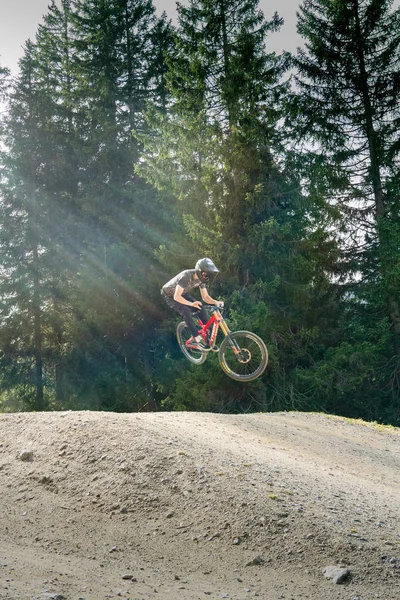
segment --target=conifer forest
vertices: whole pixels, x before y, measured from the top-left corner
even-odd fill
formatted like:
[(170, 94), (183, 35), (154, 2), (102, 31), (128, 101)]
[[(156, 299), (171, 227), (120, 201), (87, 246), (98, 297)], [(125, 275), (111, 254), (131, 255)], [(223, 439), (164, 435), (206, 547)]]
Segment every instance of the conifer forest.
[[(190, 0), (177, 6), (177, 23), (158, 13), (150, 0), (53, 0), (33, 40), (27, 41), (15, 75), (0, 61), (0, 411), (100, 410), (121, 412), (175, 410), (222, 412), (319, 411), (400, 426), (400, 9), (390, 0), (302, 0), (297, 15), (297, 28), (304, 44), (294, 53), (269, 51), (269, 40), (284, 24), (271, 1), (271, 15), (264, 15), (256, 0)], [(208, 290), (213, 297), (224, 300), (229, 328), (251, 330), (266, 341), (270, 363), (261, 378), (249, 383), (236, 382), (222, 373), (215, 353), (201, 367), (190, 364), (180, 351), (175, 334), (179, 317), (159, 296), (162, 284), (208, 255), (221, 271)]]

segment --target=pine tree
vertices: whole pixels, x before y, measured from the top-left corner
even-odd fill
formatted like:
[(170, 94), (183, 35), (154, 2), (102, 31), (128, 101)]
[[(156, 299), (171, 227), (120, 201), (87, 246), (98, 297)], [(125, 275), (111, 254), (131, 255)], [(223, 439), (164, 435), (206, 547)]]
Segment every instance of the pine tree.
[[(267, 341), (275, 340), (276, 352), (272, 349), (267, 396), (276, 398), (270, 406), (284, 408), (298, 402), (291, 373), (296, 365), (309, 366), (316, 347), (321, 348), (323, 335), (315, 324), (322, 311), (320, 304), (322, 298), (335, 308), (337, 300), (320, 261), (335, 263), (335, 246), (321, 227), (310, 222), (310, 209), (300, 192), (300, 179), (284, 158), (282, 131), (279, 126), (287, 85), (282, 80), (290, 58), (268, 53), (268, 35), (280, 27), (281, 21), (277, 15), (270, 21), (265, 21), (255, 2), (194, 0), (186, 7), (179, 5), (175, 49), (168, 58), (169, 71), (166, 76), (170, 95), (166, 113), (154, 108), (147, 115), (154, 133), (140, 137), (144, 144), (144, 158), (138, 169), (154, 185), (179, 199), (187, 237), (182, 243), (191, 242), (191, 255), (210, 254), (221, 267), (222, 274), (218, 292), (229, 302), (232, 327), (256, 330)], [(199, 403), (202, 389), (197, 381), (193, 383)], [(169, 395), (172, 403), (183, 395), (178, 391)], [(245, 393), (240, 401), (253, 403)], [(309, 265), (318, 268), (318, 278)], [(254, 394), (253, 398), (262, 398), (264, 393)]]
[[(83, 134), (85, 138), (88, 161), (82, 176), (82, 199), (86, 213), (88, 249), (83, 262), (79, 283), (80, 304), (87, 323), (87, 336), (81, 329), (76, 331), (83, 341), (80, 354), (89, 357), (92, 368), (91, 382), (94, 396), (99, 374), (108, 381), (100, 384), (109, 391), (101, 394), (108, 407), (118, 395), (117, 390), (125, 389), (122, 395), (127, 399), (141, 396), (133, 388), (144, 389), (136, 370), (138, 362), (149, 366), (151, 354), (145, 343), (139, 344), (144, 332), (154, 327), (157, 311), (153, 309), (148, 290), (151, 267), (155, 261), (153, 251), (165, 238), (161, 232), (164, 209), (153, 190), (134, 174), (134, 166), (138, 159), (138, 143), (132, 135), (132, 126), (141, 130), (147, 128), (142, 113), (148, 98), (158, 98), (159, 76), (163, 66), (159, 53), (160, 39), (155, 52), (157, 22), (153, 5), (147, 0), (136, 2), (129, 0), (105, 0), (101, 2), (85, 1), (75, 2), (73, 21), (77, 39), (78, 72), (81, 84), (77, 91), (77, 101), (82, 105), (84, 112)], [(87, 373), (81, 379), (88, 381)]]
[[(359, 301), (349, 303), (348, 318), (361, 323), (360, 316), (364, 314), (362, 341), (371, 335), (379, 346), (378, 361), (388, 365), (394, 361), (399, 366), (400, 313), (397, 292), (400, 283), (398, 265), (399, 256), (398, 165), (400, 147), (398, 137), (400, 121), (400, 80), (399, 61), (400, 39), (400, 10), (391, 10), (391, 0), (306, 0), (300, 9), (298, 31), (305, 39), (305, 48), (299, 51), (295, 61), (299, 74), (296, 80), (299, 91), (295, 101), (293, 115), (299, 137), (308, 145), (307, 152), (313, 156), (313, 168), (318, 177), (317, 182), (331, 205), (341, 213), (343, 252), (348, 264), (347, 276), (357, 273), (357, 282), (351, 295)], [(389, 323), (392, 343), (382, 352), (383, 346), (376, 336), (387, 341), (384, 324), (385, 320)], [(392, 380), (392, 389), (399, 389), (397, 374)], [(390, 365), (391, 373), (398, 373), (398, 366)]]
[[(70, 24), (70, 0), (63, 0), (61, 10), (54, 1), (38, 30), (35, 44), (29, 41), (26, 46), (25, 54), (20, 63), (20, 72), (11, 98), (7, 124), (7, 143), (10, 149), (9, 180), (18, 179), (18, 190), (28, 190), (22, 204), (27, 216), (27, 230), (31, 229), (36, 237), (39, 250), (33, 253), (40, 266), (31, 271), (35, 290), (40, 286), (41, 295), (35, 294), (37, 308), (35, 322), (40, 322), (41, 335), (36, 331), (37, 347), (41, 346), (46, 358), (40, 368), (46, 372), (46, 406), (54, 402), (57, 407), (63, 406), (64, 392), (63, 386), (65, 349), (68, 345), (66, 332), (71, 314), (69, 294), (72, 287), (74, 274), (79, 270), (82, 242), (81, 213), (79, 207), (79, 174), (82, 170), (77, 153), (80, 141), (77, 117), (79, 110), (74, 107), (74, 91), (76, 87), (73, 72), (73, 60), (74, 50)], [(15, 194), (13, 202), (16, 207), (19, 201)], [(26, 239), (34, 239), (31, 232)], [(17, 312), (23, 313), (21, 306)]]
[[(8, 262), (2, 283), (1, 296), (3, 303), (3, 357), (8, 366), (7, 386), (30, 408), (50, 405), (60, 408), (80, 406), (84, 396), (87, 407), (124, 408), (144, 403), (140, 392), (151, 375), (142, 376), (138, 364), (150, 365), (151, 350), (140, 340), (158, 318), (146, 280), (155, 261), (153, 251), (165, 238), (162, 222), (165, 210), (151, 189), (132, 172), (137, 156), (136, 143), (131, 134), (132, 125), (144, 127), (142, 112), (147, 96), (159, 97), (162, 90), (159, 77), (163, 67), (161, 56), (151, 51), (156, 37), (154, 10), (150, 2), (103, 2), (100, 13), (91, 2), (80, 3), (64, 0), (59, 7), (54, 1), (38, 31), (35, 44), (28, 42), (7, 118), (7, 131), (2, 210), (2, 251)], [(31, 367), (32, 355), (36, 361), (36, 400), (32, 392), (35, 382)]]
[[(21, 384), (34, 389), (33, 407), (37, 410), (43, 410), (46, 406), (43, 381), (43, 319), (42, 306), (44, 301), (43, 286), (43, 253), (44, 247), (40, 233), (41, 201), (38, 177), (40, 166), (37, 159), (40, 154), (39, 131), (37, 124), (42, 115), (35, 89), (35, 77), (34, 73), (36, 64), (34, 46), (28, 42), (24, 60), (21, 61), (21, 74), (17, 93), (18, 103), (14, 105), (14, 127), (10, 136), (6, 140), (10, 142), (11, 156), (8, 162), (18, 163), (18, 174), (16, 178), (10, 174), (8, 189), (4, 186), (2, 207), (3, 222), (7, 222), (8, 228), (3, 233), (1, 242), (7, 265), (2, 273), (3, 297), (7, 300), (3, 306), (3, 324), (7, 325), (7, 319), (12, 315), (11, 322), (15, 326), (19, 320), (17, 331), (24, 330), (23, 342), (26, 348), (18, 347), (21, 342), (20, 338), (10, 336), (10, 331), (6, 332), (7, 345), (10, 353), (14, 353), (16, 364), (22, 363), (21, 374), (24, 370), (27, 375), (21, 378)], [(24, 353), (27, 359), (21, 359)]]
[(195, 0), (188, 7), (178, 6), (179, 29), (176, 38), (176, 49), (169, 58), (168, 86), (171, 94), (167, 116), (152, 111), (149, 119), (158, 136), (148, 137), (146, 141), (149, 150), (146, 155), (147, 164), (140, 169), (157, 187), (168, 187), (198, 219), (207, 214), (208, 218), (219, 223), (220, 232), (228, 239), (237, 242), (243, 241), (246, 206), (243, 198), (255, 187), (257, 175), (249, 176), (249, 167), (255, 171), (272, 163), (270, 148), (274, 141), (275, 126), (279, 118), (277, 99), (282, 89), (278, 82), (285, 68), (285, 59), (265, 52), (265, 35), (282, 24), (276, 14), (272, 21), (266, 22), (255, 1), (245, 2), (238, 0), (212, 2)]

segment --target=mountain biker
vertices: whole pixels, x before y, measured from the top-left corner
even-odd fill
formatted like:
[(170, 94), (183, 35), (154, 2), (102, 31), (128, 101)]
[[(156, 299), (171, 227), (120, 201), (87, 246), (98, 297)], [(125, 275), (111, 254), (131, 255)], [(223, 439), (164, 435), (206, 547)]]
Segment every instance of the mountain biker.
[(201, 302), (192, 297), (188, 292), (197, 287), (200, 289), (201, 297), (204, 303), (216, 305), (222, 309), (224, 302), (213, 299), (208, 293), (206, 286), (211, 277), (220, 272), (210, 258), (205, 257), (197, 261), (195, 268), (182, 271), (169, 281), (162, 288), (161, 293), (169, 307), (176, 311), (182, 316), (190, 331), (194, 339), (192, 345), (202, 351), (210, 349), (209, 345), (204, 343), (203, 339), (198, 333), (198, 328), (195, 323), (193, 317), (193, 309), (197, 309), (199, 318), (203, 323), (207, 322), (208, 318), (207, 314)]

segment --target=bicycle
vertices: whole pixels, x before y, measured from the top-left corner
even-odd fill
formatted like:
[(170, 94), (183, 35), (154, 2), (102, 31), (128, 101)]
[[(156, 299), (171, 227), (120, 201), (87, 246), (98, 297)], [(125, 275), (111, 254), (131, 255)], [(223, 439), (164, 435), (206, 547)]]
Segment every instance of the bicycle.
[[(218, 352), (220, 366), (227, 375), (236, 381), (247, 382), (252, 381), (261, 376), (265, 370), (268, 363), (268, 351), (266, 345), (260, 337), (248, 331), (239, 331), (231, 332), (222, 314), (222, 309), (212, 306), (208, 306), (212, 315), (206, 324), (198, 318), (199, 332), (205, 342), (209, 344), (210, 348), (204, 351), (193, 346), (194, 339), (185, 322), (180, 322), (177, 327), (177, 335), (178, 343), (183, 353), (190, 362), (197, 365), (203, 364), (207, 358), (209, 351)], [(219, 348), (215, 342), (220, 328), (225, 337)], [(211, 328), (211, 333), (208, 340), (207, 334)]]

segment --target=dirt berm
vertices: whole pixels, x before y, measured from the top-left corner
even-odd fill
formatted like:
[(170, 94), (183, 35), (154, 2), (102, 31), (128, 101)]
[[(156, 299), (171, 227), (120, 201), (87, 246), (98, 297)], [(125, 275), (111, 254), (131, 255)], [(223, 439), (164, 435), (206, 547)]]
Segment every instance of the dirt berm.
[(225, 415), (202, 413), (157, 413), (123, 414), (91, 412), (0, 414), (0, 600), (101, 600), (109, 598), (139, 600), (261, 599), (266, 600), (400, 600), (400, 430), (318, 414), (296, 413)]

